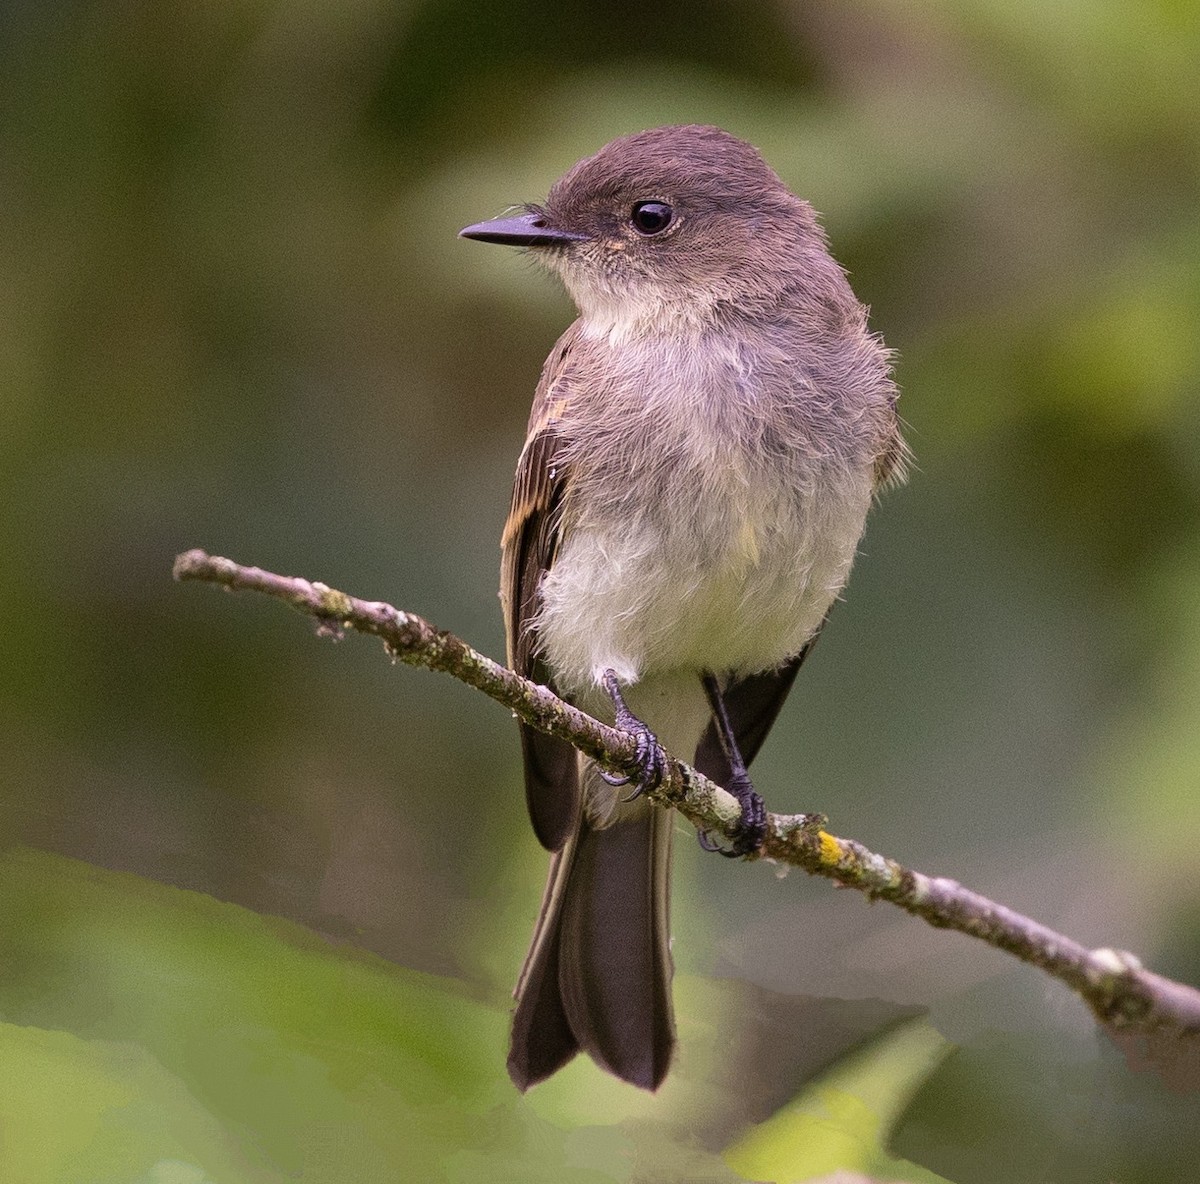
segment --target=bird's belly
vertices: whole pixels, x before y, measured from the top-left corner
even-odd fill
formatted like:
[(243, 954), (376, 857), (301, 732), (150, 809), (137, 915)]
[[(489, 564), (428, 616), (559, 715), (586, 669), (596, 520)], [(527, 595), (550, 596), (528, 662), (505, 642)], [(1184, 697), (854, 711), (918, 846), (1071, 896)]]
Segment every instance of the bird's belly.
[(608, 668), (626, 683), (669, 671), (751, 672), (772, 668), (798, 652), (815, 632), (848, 577), (870, 500), (870, 478), (845, 475), (820, 484), (821, 497), (809, 497), (786, 484), (751, 486), (742, 481), (677, 503), (681, 508), (673, 517), (651, 514), (635, 522), (602, 516), (579, 522), (567, 533), (554, 566), (543, 580), (537, 626), (541, 648), (562, 690), (574, 693), (596, 683)]

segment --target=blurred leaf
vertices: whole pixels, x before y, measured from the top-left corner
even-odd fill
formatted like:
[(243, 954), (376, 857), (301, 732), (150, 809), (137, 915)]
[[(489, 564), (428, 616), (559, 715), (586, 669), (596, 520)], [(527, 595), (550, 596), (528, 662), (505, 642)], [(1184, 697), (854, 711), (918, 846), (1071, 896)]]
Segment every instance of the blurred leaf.
[(944, 1178), (910, 1162), (891, 1157), (885, 1149), (890, 1134), (912, 1096), (952, 1047), (923, 1019), (904, 1024), (872, 1044), (849, 1055), (812, 1083), (790, 1104), (726, 1151), (726, 1161), (750, 1180), (801, 1181), (845, 1169), (858, 1170), (878, 1179), (911, 1181), (915, 1184), (944, 1184)]
[[(147, 1184), (210, 1184), (217, 1180), (269, 1180), (277, 1177), (251, 1169), (232, 1148), (221, 1126), (180, 1081), (143, 1050), (126, 1043), (83, 1040), (68, 1033), (1, 1024), (0, 1052), (5, 1068), (0, 1083), (0, 1122), (3, 1132), (0, 1164), (6, 1179), (39, 1184), (43, 1181), (68, 1182), (143, 1181)], [(195, 1166), (200, 1159), (208, 1168)]]
[[(577, 1155), (566, 1132), (541, 1122), (513, 1091), (502, 1070), (507, 1008), (482, 1006), (453, 983), (400, 969), (349, 948), (337, 949), (299, 928), (200, 896), (33, 851), (16, 850), (0, 861), (2, 983), (0, 1005), (8, 1023), (0, 1031), (6, 1066), (0, 1100), (0, 1178), (31, 1184), (97, 1184), (102, 1181), (218, 1181), (395, 1182), (398, 1167), (412, 1180), (559, 1180)], [(589, 1144), (586, 1166), (575, 1161), (572, 1180), (606, 1181), (627, 1176), (624, 1136), (613, 1130)]]

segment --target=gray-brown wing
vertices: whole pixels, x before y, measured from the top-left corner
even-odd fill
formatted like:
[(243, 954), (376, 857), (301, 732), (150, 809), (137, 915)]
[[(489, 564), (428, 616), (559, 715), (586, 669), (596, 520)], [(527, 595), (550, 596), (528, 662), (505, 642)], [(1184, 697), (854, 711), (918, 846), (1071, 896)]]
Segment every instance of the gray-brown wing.
[[(562, 337), (547, 361), (531, 412), (528, 437), (517, 466), (510, 512), (502, 539), (501, 594), (504, 610), (509, 666), (516, 672), (539, 683), (552, 686), (551, 676), (540, 656), (533, 627), (542, 577), (552, 566), (558, 546), (561, 509), (570, 480), (563, 458), (564, 441), (559, 422), (567, 405), (568, 359), (576, 331), (574, 326)], [(575, 828), (580, 810), (580, 790), (575, 750), (569, 744), (520, 724), (527, 803), (535, 834), (547, 850), (559, 851)]]

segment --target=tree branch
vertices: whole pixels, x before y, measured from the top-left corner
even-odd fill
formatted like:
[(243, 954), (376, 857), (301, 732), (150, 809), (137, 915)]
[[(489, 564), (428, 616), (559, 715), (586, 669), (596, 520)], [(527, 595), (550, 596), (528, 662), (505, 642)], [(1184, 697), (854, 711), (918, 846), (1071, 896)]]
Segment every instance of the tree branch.
[[(1112, 949), (1092, 950), (951, 880), (914, 871), (853, 841), (827, 833), (823, 815), (771, 815), (760, 855), (888, 901), (936, 926), (968, 934), (1043, 970), (1073, 989), (1136, 1061), (1152, 1063), (1174, 1086), (1200, 1086), (1200, 991), (1146, 971), (1133, 955)], [(366, 602), (317, 582), (276, 574), (193, 550), (176, 557), (174, 578), (219, 584), (229, 590), (252, 590), (280, 599), (317, 620), (319, 633), (340, 638), (346, 629), (379, 637), (392, 657), (407, 664), (448, 673), (510, 709), (534, 728), (564, 739), (612, 773), (636, 773), (635, 745), (627, 735), (577, 710), (548, 689), (523, 678), (420, 617), (380, 602)], [(691, 767), (667, 755), (662, 783), (648, 796), (677, 810), (699, 829), (731, 838), (741, 810), (733, 796)]]

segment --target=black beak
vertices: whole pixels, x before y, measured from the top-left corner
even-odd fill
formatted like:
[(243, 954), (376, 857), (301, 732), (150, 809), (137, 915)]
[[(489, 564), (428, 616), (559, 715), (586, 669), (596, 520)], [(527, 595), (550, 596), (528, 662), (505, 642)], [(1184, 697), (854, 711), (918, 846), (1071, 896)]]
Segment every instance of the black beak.
[(459, 237), (485, 242), (516, 246), (555, 246), (585, 240), (588, 236), (555, 228), (549, 225), (542, 213), (528, 213), (519, 216), (495, 219), (468, 226), (459, 232)]

